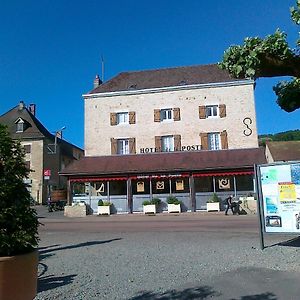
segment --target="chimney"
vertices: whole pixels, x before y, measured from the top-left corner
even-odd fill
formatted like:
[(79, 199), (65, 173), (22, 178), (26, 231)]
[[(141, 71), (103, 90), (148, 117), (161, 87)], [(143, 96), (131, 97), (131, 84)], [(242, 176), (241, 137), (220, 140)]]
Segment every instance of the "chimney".
[(23, 101), (21, 100), (19, 103), (18, 108), (20, 111), (24, 109), (25, 105)]
[(98, 74), (97, 74), (94, 80), (94, 88), (96, 88), (102, 84), (102, 83), (101, 79), (100, 79)]
[(30, 104), (28, 108), (30, 113), (35, 116), (36, 112), (36, 105), (34, 104)]

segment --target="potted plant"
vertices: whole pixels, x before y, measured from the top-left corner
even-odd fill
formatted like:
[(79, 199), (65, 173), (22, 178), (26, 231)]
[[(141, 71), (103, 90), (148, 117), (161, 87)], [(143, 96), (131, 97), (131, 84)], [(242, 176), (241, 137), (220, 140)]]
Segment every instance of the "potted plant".
[(158, 198), (153, 198), (153, 199), (149, 201), (147, 200), (142, 203), (143, 205), (143, 210), (144, 214), (156, 214), (156, 209), (159, 204), (160, 204), (161, 200)]
[(26, 167), (24, 157), (25, 153), (19, 142), (15, 141), (10, 138), (5, 126), (0, 124), (0, 228), (0, 299), (12, 299), (16, 300), (20, 299), (32, 299), (36, 296), (37, 290), (38, 250), (37, 252), (38, 240), (38, 226), (39, 224), (36, 212), (30, 205), (30, 194), (24, 181), (28, 176), (29, 171)]
[(182, 202), (178, 200), (175, 196), (170, 196), (167, 198), (168, 208), (168, 212), (171, 213), (180, 213), (181, 211), (181, 204)]
[(210, 211), (220, 211), (220, 198), (216, 195), (218, 194), (214, 193), (212, 195), (207, 202), (207, 212)]
[(99, 200), (98, 203), (98, 215), (110, 215), (111, 211), (110, 208), (112, 204), (113, 203), (111, 203), (107, 201), (105, 201)]

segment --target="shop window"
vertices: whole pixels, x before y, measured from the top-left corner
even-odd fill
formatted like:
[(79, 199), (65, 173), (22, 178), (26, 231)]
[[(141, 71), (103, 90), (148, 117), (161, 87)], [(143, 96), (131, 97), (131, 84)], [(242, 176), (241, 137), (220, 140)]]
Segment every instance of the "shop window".
[(221, 177), (215, 177), (215, 187), (217, 192), (221, 192), (234, 191), (234, 177), (232, 176), (227, 176)]
[(126, 180), (114, 180), (109, 182), (109, 190), (110, 190), (109, 194), (112, 195), (127, 195), (127, 184)]
[(194, 182), (195, 188), (195, 192), (214, 192), (213, 183), (213, 177), (209, 176), (204, 176), (202, 177), (195, 177)]
[(253, 183), (253, 179), (252, 175), (242, 175), (240, 176), (236, 176), (236, 190), (239, 191), (253, 191), (254, 188)]
[(91, 196), (107, 196), (107, 182), (105, 181), (101, 181), (97, 182), (91, 182)]
[(87, 196), (89, 193), (89, 188), (88, 183), (80, 182), (77, 182), (73, 183), (73, 196)]
[(185, 178), (172, 178), (171, 181), (171, 189), (172, 193), (176, 194), (177, 193), (189, 193), (189, 178), (187, 177)]

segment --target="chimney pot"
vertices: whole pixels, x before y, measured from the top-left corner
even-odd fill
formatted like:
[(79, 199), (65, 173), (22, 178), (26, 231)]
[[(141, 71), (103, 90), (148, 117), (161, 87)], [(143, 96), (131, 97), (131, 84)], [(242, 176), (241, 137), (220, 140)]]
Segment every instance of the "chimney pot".
[(102, 84), (102, 82), (98, 74), (97, 74), (94, 80), (94, 88), (96, 88)]
[(25, 106), (24, 101), (21, 100), (19, 103), (19, 107), (18, 108), (19, 110), (23, 110)]

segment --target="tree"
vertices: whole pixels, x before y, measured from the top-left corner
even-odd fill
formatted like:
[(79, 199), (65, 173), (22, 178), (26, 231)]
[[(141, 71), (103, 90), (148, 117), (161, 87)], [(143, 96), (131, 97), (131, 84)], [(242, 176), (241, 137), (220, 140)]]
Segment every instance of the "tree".
[(19, 142), (12, 140), (9, 135), (5, 126), (0, 124), (0, 256), (8, 256), (27, 253), (31, 251), (37, 246), (38, 240), (38, 227), (39, 223), (37, 218), (36, 211), (30, 207), (30, 194), (24, 182), (24, 178), (26, 178), (29, 171), (26, 167), (24, 156), (24, 151)]
[[(277, 29), (275, 33), (267, 36), (263, 39), (258, 37), (245, 38), (243, 45), (234, 45), (228, 48), (224, 53), (223, 59), (219, 66), (223, 69), (227, 70), (230, 74), (236, 78), (245, 78), (256, 79), (260, 77), (292, 76), (291, 81), (280, 81), (273, 89), (277, 97), (277, 102), (279, 106), (287, 112), (291, 112), (300, 108), (300, 38), (297, 40), (295, 49), (290, 48), (286, 39), (287, 34)], [(297, 0), (296, 7), (290, 8), (291, 16), (292, 20), (296, 25), (300, 25), (300, 0)]]

